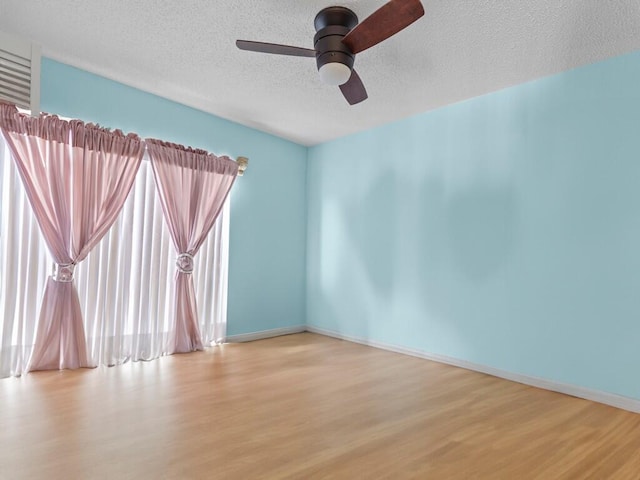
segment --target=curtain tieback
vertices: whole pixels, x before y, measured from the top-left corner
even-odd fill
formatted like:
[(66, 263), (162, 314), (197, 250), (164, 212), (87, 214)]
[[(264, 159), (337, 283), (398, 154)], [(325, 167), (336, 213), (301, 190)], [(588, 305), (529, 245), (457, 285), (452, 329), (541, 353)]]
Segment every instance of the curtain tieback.
[(176, 266), (178, 270), (182, 273), (188, 274), (192, 274), (194, 267), (194, 258), (191, 254), (187, 253), (182, 253), (177, 256), (176, 262)]
[(60, 264), (54, 263), (53, 268), (52, 276), (54, 280), (58, 282), (67, 283), (73, 282), (74, 274), (75, 264)]

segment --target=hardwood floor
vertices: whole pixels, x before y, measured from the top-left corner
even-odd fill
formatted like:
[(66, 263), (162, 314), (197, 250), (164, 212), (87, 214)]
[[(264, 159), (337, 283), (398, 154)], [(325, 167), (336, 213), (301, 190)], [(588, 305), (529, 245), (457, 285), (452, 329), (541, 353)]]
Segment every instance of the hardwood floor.
[(242, 344), (232, 344), (192, 354), (166, 357), (156, 361), (103, 369), (32, 373), (24, 377), (0, 380), (0, 479), (359, 479), (640, 479), (640, 415), (445, 365), (307, 333)]

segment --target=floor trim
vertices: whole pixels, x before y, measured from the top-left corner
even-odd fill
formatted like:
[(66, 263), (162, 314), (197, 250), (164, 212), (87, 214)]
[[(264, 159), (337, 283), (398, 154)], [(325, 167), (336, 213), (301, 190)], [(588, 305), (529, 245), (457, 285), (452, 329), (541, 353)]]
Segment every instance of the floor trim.
[(242, 334), (227, 336), (224, 343), (237, 343), (253, 341), (285, 335), (301, 333), (307, 330), (306, 325), (298, 325), (296, 326), (279, 328)]
[(306, 330), (310, 332), (386, 350), (394, 352), (413, 356), (471, 370), (527, 385), (552, 391), (600, 403), (636, 413), (640, 413), (640, 400), (574, 385), (511, 372), (442, 355), (398, 346), (361, 338), (345, 335), (341, 333), (307, 325)]

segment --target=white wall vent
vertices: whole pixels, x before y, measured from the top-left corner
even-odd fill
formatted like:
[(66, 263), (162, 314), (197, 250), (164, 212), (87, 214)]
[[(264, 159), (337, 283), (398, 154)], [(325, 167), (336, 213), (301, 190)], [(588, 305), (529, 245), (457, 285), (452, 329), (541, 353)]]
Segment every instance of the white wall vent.
[(0, 98), (7, 100), (15, 104), (19, 107), (30, 111), (32, 115), (38, 115), (40, 111), (40, 75), (41, 53), (40, 46), (0, 31)]

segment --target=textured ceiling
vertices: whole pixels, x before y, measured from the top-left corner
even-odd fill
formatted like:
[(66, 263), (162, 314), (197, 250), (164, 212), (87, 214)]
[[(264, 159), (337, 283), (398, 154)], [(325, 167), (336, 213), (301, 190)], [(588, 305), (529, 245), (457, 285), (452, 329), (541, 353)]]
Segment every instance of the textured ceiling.
[[(358, 55), (355, 65), (368, 90), (369, 100), (350, 108), (336, 87), (327, 86), (319, 81), (314, 59), (267, 55), (237, 50), (234, 43), (237, 38), (313, 48), (313, 19), (319, 10), (334, 3), (330, 0), (181, 0), (0, 0), (0, 30), (24, 36), (43, 45), (43, 55), (234, 121), (304, 144), (312, 145), (427, 110), (624, 53), (640, 49), (640, 0), (422, 0), (426, 13), (422, 19), (390, 39)], [(384, 4), (384, 0), (345, 0), (337, 3), (353, 9), (361, 20)]]

